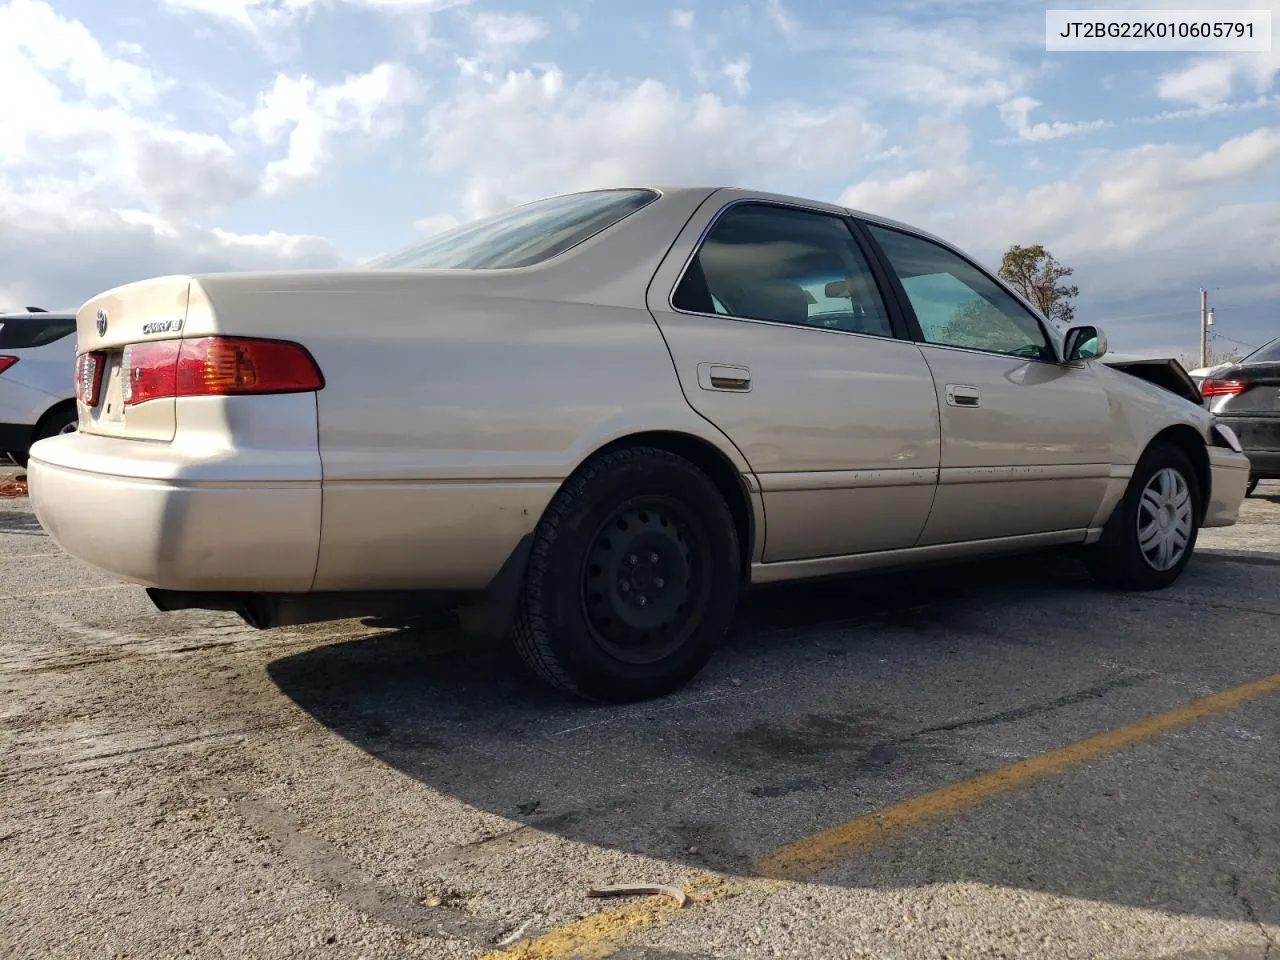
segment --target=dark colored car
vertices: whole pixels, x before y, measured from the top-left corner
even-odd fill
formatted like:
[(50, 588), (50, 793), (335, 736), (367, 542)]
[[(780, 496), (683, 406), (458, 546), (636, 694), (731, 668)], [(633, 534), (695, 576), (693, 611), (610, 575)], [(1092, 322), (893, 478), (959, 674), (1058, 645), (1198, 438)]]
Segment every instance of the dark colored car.
[(1210, 410), (1220, 422), (1234, 430), (1251, 463), (1248, 493), (1252, 493), (1261, 479), (1280, 479), (1280, 337), (1276, 337), (1230, 367), (1215, 370), (1213, 376), (1203, 381), (1200, 388)]

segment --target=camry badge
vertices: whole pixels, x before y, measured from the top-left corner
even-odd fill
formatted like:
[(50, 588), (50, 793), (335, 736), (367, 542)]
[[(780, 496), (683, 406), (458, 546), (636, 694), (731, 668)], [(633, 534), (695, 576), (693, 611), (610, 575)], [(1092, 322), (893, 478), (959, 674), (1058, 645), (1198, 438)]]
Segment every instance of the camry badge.
[(96, 330), (99, 337), (105, 336), (108, 326), (108, 315), (105, 309), (99, 308), (96, 313)]

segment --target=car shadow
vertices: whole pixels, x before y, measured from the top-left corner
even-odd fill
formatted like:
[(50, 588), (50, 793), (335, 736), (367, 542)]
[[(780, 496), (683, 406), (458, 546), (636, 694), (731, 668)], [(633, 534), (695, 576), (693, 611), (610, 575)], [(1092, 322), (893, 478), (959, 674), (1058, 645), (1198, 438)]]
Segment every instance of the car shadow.
[[(1064, 628), (1049, 637), (1002, 628), (1001, 612), (1011, 604), (1034, 610), (1040, 596), (1052, 595), (1057, 608), (1086, 607), (1099, 593), (1069, 554), (1047, 554), (922, 571), (761, 588), (745, 597), (730, 637), (709, 668), (684, 690), (660, 700), (617, 707), (571, 702), (530, 677), (508, 644), (465, 637), (448, 616), (411, 624), (382, 623), (388, 632), (283, 657), (268, 667), (280, 690), (331, 731), (411, 778), (475, 808), (510, 819), (513, 831), (533, 831), (665, 861), (675, 868), (754, 875), (753, 856), (787, 839), (832, 825), (830, 808), (875, 809), (889, 777), (915, 784), (908, 797), (969, 775), (957, 755), (959, 731), (1042, 717), (1046, 730), (1056, 709), (1106, 695), (1105, 685), (1002, 711), (973, 702), (967, 719), (942, 723), (918, 679), (894, 681), (894, 665), (908, 662), (937, 684), (980, 675), (1010, 650), (1028, 658), (1071, 657), (1094, 663), (1090, 631)], [(1227, 866), (1188, 870), (1177, 831), (1204, 829), (1180, 787), (1162, 782), (1141, 797), (1141, 817), (1121, 789), (1091, 798), (1097, 817), (1124, 823), (1123, 835), (1073, 830), (1071, 803), (1051, 822), (1019, 825), (967, 837), (963, 844), (899, 844), (891, 856), (866, 855), (855, 870), (858, 886), (911, 887), (953, 880), (998, 885), (1134, 907), (1270, 923), (1280, 921), (1280, 905), (1229, 895), (1249, 874)], [(465, 869), (518, 848), (505, 833), (498, 843), (477, 842), (441, 853), (416, 866), (423, 871)], [(1169, 607), (1148, 616), (1185, 619), (1187, 611)], [(1251, 841), (1214, 839), (1218, 852)], [(1222, 886), (1221, 896), (1206, 896), (1206, 886)], [(986, 769), (1009, 762), (986, 757)]]
[(0, 534), (9, 534), (27, 536), (45, 536), (45, 532), (32, 511), (21, 509), (0, 511)]

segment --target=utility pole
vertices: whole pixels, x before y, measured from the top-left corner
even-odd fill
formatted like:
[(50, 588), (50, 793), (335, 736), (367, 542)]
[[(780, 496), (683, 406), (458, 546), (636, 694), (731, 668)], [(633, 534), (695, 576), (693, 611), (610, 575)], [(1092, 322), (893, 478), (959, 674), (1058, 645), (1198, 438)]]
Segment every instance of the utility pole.
[(1200, 288), (1200, 368), (1208, 367), (1208, 325), (1207, 302), (1207, 292), (1204, 288)]

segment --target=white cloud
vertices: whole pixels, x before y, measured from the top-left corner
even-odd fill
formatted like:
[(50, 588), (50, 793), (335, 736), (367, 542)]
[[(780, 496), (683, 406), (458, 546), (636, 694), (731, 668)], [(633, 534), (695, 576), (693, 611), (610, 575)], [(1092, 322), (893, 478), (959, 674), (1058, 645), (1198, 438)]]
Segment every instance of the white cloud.
[(324, 87), (310, 77), (278, 75), (273, 86), (261, 95), (248, 123), (265, 144), (275, 144), (287, 135), (287, 155), (268, 164), (262, 181), (265, 192), (277, 193), (319, 177), (322, 167), (332, 159), (335, 140), (349, 133), (359, 133), (372, 138), (385, 138), (400, 131), (404, 108), (419, 92), (417, 76), (401, 64), (384, 63), (363, 74), (350, 76), (338, 83)]
[(737, 93), (741, 95), (747, 94), (750, 89), (749, 77), (751, 69), (751, 58), (744, 55), (733, 61), (725, 63), (721, 71), (724, 76), (729, 79)]
[(170, 82), (123, 57), (138, 57), (136, 48), (122, 43), (110, 55), (84, 25), (61, 15), (41, 0), (13, 0), (0, 6), (0, 89), (8, 91), (0, 106), (0, 308), (34, 303), (54, 308), (73, 307), (102, 289), (145, 276), (195, 270), (324, 265), (340, 262), (336, 252), (322, 239), (277, 234), (247, 237), (202, 228), (193, 221), (254, 191), (230, 144), (218, 134), (178, 127), (161, 100)]
[(693, 11), (681, 9), (675, 9), (671, 11), (670, 22), (672, 26), (678, 29), (688, 31), (693, 29), (695, 16)]
[(474, 16), (471, 20), (472, 31), (480, 43), (487, 47), (513, 47), (527, 45), (547, 35), (547, 27), (541, 20), (522, 14), (506, 14), (482, 12)]
[(1215, 55), (1198, 58), (1185, 67), (1161, 75), (1157, 88), (1159, 95), (1166, 99), (1192, 103), (1198, 107), (1205, 108), (1223, 103), (1239, 88), (1260, 95), (1270, 90), (1280, 69), (1280, 44), (1276, 44), (1270, 52)]
[(946, 9), (929, 11), (928, 16), (906, 19), (907, 5), (896, 5), (897, 16), (857, 15), (812, 27), (801, 22), (778, 0), (764, 0), (762, 8), (766, 19), (795, 54), (818, 54), (844, 61), (849, 87), (868, 99), (895, 99), (921, 106), (955, 112), (997, 104), (1012, 99), (1026, 87), (1034, 72), (1016, 56), (1026, 44), (1025, 20), (1018, 17), (976, 19), (959, 15), (964, 5), (946, 4)]
[(590, 79), (570, 84), (559, 68), (509, 72), (495, 83), (465, 83), (456, 97), (431, 109), (424, 143), (431, 166), (437, 171), (460, 174), (464, 180), (464, 211), (474, 217), (518, 201), (549, 193), (595, 186), (647, 182), (751, 183), (786, 188), (850, 167), (879, 146), (883, 133), (852, 104), (820, 110), (789, 103), (754, 112), (709, 93), (688, 97), (652, 78), (627, 86)]
[(866, 178), (846, 188), (836, 202), (852, 208), (887, 215), (903, 212), (914, 214), (946, 208), (983, 181), (983, 175), (966, 160), (971, 141), (968, 129), (961, 124), (926, 121), (921, 123), (917, 132), (918, 148), (905, 153), (904, 159), (917, 160), (917, 165), (895, 176)]
[[(1109, 304), (1109, 314), (1094, 314), (1093, 319), (1167, 313), (1166, 303), (1191, 303), (1197, 285), (1213, 283), (1233, 292), (1240, 313), (1261, 312), (1261, 299), (1250, 301), (1247, 289), (1261, 276), (1271, 276), (1280, 257), (1280, 202), (1246, 202), (1236, 192), (1251, 180), (1262, 180), (1280, 165), (1280, 128), (1260, 128), (1207, 149), (1182, 143), (1156, 144), (1092, 154), (1070, 175), (1029, 188), (1015, 187), (969, 158), (958, 136), (949, 149), (928, 149), (939, 133), (922, 128), (917, 138), (925, 145), (916, 152), (928, 161), (896, 177), (863, 180), (846, 189), (840, 201), (876, 213), (897, 217), (947, 237), (989, 264), (998, 263), (1000, 252), (1011, 243), (1042, 243), (1077, 271), (1084, 320), (1103, 303)], [(1168, 343), (1193, 330), (1189, 320), (1182, 328), (1174, 320), (1141, 319), (1118, 322), (1113, 345), (1122, 351), (1162, 338)]]
[(345, 261), (321, 238), (272, 233), (259, 235), (242, 235), (222, 230), (208, 230), (179, 220), (166, 220), (146, 211), (132, 209), (80, 211), (73, 217), (44, 210), (39, 218), (20, 217), (0, 186), (0, 310), (31, 303), (54, 309), (72, 309), (97, 293), (123, 283), (163, 274), (230, 270), (291, 269), (342, 265)]
[(11, 92), (0, 100), (0, 175), (9, 174), (3, 185), (10, 202), (57, 210), (61, 204), (73, 209), (105, 204), (149, 209), (161, 214), (190, 212), (220, 205), (244, 195), (251, 187), (238, 168), (231, 147), (218, 135), (177, 128), (165, 116), (156, 100), (166, 81), (128, 61), (110, 56), (82, 24), (61, 16), (41, 0), (16, 0), (0, 8), (0, 88)]
[[(255, 34), (260, 34), (295, 23), (321, 6), (324, 0), (159, 0), (163, 5), (175, 11), (198, 14), (223, 21)], [(471, 0), (331, 0), (352, 6), (391, 12), (431, 13), (467, 4)]]
[[(31, 110), (25, 88), (17, 85), (24, 72), (36, 71), (43, 75), (61, 75), (70, 84), (81, 91), (86, 99), (98, 105), (114, 105), (127, 108), (149, 105), (156, 100), (158, 81), (148, 70), (125, 60), (109, 57), (83, 24), (62, 16), (43, 0), (13, 0), (0, 8), (0, 88), (6, 92), (0, 100), (0, 121), (9, 119), (8, 114), (13, 111)], [(16, 65), (5, 61), (20, 60)], [(8, 125), (0, 122), (0, 130)]]
[(1039, 100), (1026, 96), (1020, 96), (999, 105), (999, 113), (1005, 124), (1017, 134), (1020, 140), (1031, 142), (1039, 142), (1057, 139), (1102, 128), (1109, 124), (1104, 120), (1091, 121), (1067, 122), (1062, 121), (1030, 123), (1030, 112), (1043, 104)]

